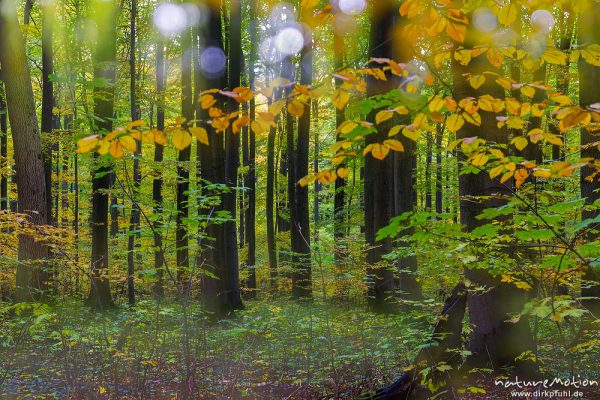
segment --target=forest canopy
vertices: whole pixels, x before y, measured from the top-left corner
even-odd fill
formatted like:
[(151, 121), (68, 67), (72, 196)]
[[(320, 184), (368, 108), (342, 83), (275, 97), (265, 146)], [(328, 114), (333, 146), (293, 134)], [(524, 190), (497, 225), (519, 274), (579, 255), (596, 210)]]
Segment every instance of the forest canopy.
[[(152, 399), (275, 398), (468, 399), (534, 396), (544, 379), (561, 379), (553, 389), (570, 390), (566, 397), (598, 399), (600, 281), (600, 2), (593, 0), (473, 0), (306, 0), (290, 2), (243, 0), (173, 2), (148, 0), (0, 0), (0, 397)], [(534, 383), (516, 394), (509, 381)]]

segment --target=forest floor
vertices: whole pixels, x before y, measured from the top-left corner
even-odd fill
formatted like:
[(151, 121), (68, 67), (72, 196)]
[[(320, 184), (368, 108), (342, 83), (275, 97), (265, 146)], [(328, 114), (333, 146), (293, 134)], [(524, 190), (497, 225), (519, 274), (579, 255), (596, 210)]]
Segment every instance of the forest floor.
[[(420, 310), (389, 315), (366, 313), (364, 304), (349, 301), (297, 303), (278, 298), (246, 302), (246, 308), (231, 319), (211, 324), (204, 319), (196, 305), (182, 312), (182, 306), (174, 302), (160, 304), (154, 301), (142, 301), (133, 309), (122, 306), (107, 313), (92, 313), (79, 302), (62, 300), (57, 306), (37, 306), (33, 312), (7, 305), (0, 313), (0, 399), (174, 399), (186, 390), (195, 399), (351, 399), (389, 384), (401, 374), (427, 339), (432, 317), (440, 306), (433, 301), (423, 304)], [(464, 399), (502, 399), (511, 397), (510, 390), (494, 387), (492, 379), (485, 379), (457, 398)], [(585, 389), (583, 399), (600, 399), (600, 395)], [(566, 366), (557, 358), (553, 367), (564, 371)], [(6, 316), (8, 308), (20, 315)], [(549, 340), (548, 349), (557, 347)]]
[(423, 315), (380, 315), (364, 312), (364, 305), (354, 305), (350, 302), (334, 305), (317, 302), (300, 304), (278, 299), (274, 301), (248, 301), (246, 309), (238, 313), (235, 318), (210, 325), (204, 320), (197, 309), (188, 309), (187, 330), (183, 326), (182, 310), (179, 304), (159, 304), (153, 301), (140, 302), (134, 310), (123, 307), (104, 314), (94, 314), (76, 302), (52, 306), (42, 306), (19, 317), (0, 319), (0, 399), (38, 398), (110, 399), (172, 399), (185, 386), (198, 399), (254, 398), (271, 399), (301, 399), (328, 396), (351, 398), (365, 391), (373, 390), (394, 380), (410, 362), (418, 344), (424, 340), (429, 324)]

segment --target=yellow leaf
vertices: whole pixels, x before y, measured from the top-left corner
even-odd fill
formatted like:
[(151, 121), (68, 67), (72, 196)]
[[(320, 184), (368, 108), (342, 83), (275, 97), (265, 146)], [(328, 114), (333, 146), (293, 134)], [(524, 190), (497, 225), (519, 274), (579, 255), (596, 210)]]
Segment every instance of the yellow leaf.
[(108, 153), (110, 148), (111, 142), (105, 138), (101, 139), (103, 140), (100, 140), (99, 146), (97, 150), (98, 154), (103, 155), (107, 154)]
[(191, 143), (192, 138), (190, 134), (186, 131), (184, 130), (178, 129), (173, 132), (173, 135), (172, 139), (173, 145), (177, 150), (181, 151), (187, 148)]
[(543, 135), (544, 139), (548, 142), (555, 145), (560, 146), (564, 145), (562, 140), (559, 136), (549, 133), (544, 132)]
[(74, 151), (77, 153), (87, 153), (94, 149), (95, 149), (99, 142), (98, 135), (93, 135), (95, 136), (90, 136), (79, 140), (77, 143), (77, 149)]
[(519, 169), (518, 169), (514, 172), (515, 184), (517, 188), (521, 186), (521, 185), (526, 179), (529, 175), (525, 168), (521, 168)]
[(502, 24), (506, 26), (510, 26), (516, 19), (518, 15), (518, 7), (513, 1), (509, 1), (506, 5), (502, 7), (498, 13), (498, 21)]
[(484, 153), (478, 153), (473, 156), (471, 160), (471, 164), (477, 167), (481, 167), (485, 165), (489, 159), (489, 157)]
[(480, 126), (482, 121), (481, 117), (479, 113), (476, 112), (471, 114), (465, 113), (462, 114), (462, 115), (464, 119), (465, 120), (471, 124), (476, 126)]
[(288, 112), (296, 117), (300, 117), (303, 115), (304, 111), (304, 105), (299, 101), (295, 99), (294, 99), (287, 105)]
[(226, 117), (220, 117), (222, 118), (217, 118), (211, 121), (211, 125), (219, 132), (223, 132), (229, 127), (230, 123), (229, 119)]
[(465, 25), (448, 20), (446, 26), (446, 31), (449, 37), (456, 41), (461, 43), (465, 40), (467, 32), (467, 27)]
[(154, 140), (156, 144), (161, 145), (165, 145), (167, 142), (167, 138), (163, 131), (159, 131), (157, 130), (154, 134)]
[(413, 127), (406, 127), (402, 129), (402, 134), (406, 137), (414, 141), (417, 141), (421, 135), (421, 131), (420, 130)]
[(209, 94), (205, 94), (200, 97), (200, 105), (202, 109), (208, 109), (213, 106), (216, 102), (216, 100), (213, 96)]
[(393, 111), (399, 114), (400, 115), (408, 115), (410, 111), (409, 110), (406, 106), (401, 105), (394, 108)]
[(554, 96), (550, 97), (550, 100), (557, 103), (562, 106), (570, 105), (571, 103), (571, 99), (568, 97), (564, 95), (556, 95), (558, 96)]
[(533, 98), (535, 94), (535, 90), (533, 87), (526, 85), (525, 85), (520, 88), (520, 92), (525, 96), (531, 98)]
[(547, 169), (536, 169), (533, 174), (536, 178), (537, 177), (545, 179), (550, 178), (552, 175), (551, 171)]
[(457, 108), (457, 102), (452, 98), (453, 97), (448, 96), (444, 97), (444, 104), (445, 106), (449, 111), (454, 112)]
[(600, 45), (596, 44), (592, 44), (588, 46), (581, 50), (581, 55), (585, 61), (589, 64), (596, 66), (600, 66)]
[(525, 137), (521, 136), (519, 136), (512, 139), (511, 143), (515, 145), (515, 148), (517, 148), (517, 150), (521, 151), (527, 146), (529, 142), (528, 141)]
[(388, 133), (388, 137), (391, 137), (397, 135), (403, 127), (403, 125), (395, 125), (390, 129)]
[(447, 128), (452, 132), (457, 132), (464, 124), (464, 120), (462, 116), (458, 114), (453, 114), (448, 117), (446, 124)]
[(547, 47), (541, 57), (545, 61), (550, 64), (562, 65), (566, 65), (567, 55), (559, 49), (551, 47)]
[(121, 144), (117, 141), (111, 141), (109, 149), (109, 153), (115, 158), (119, 158), (123, 156), (123, 152)]
[(329, 170), (324, 170), (317, 175), (317, 178), (320, 182), (324, 184), (328, 184), (334, 182), (337, 178), (337, 177), (336, 173)]
[(122, 136), (118, 139), (121, 145), (130, 152), (132, 153), (136, 151), (136, 143), (134, 139), (130, 136), (126, 135)]
[(337, 129), (338, 133), (345, 135), (353, 131), (358, 125), (356, 122), (352, 121), (344, 121)]
[(442, 97), (438, 95), (434, 95), (430, 100), (429, 105), (429, 110), (432, 112), (436, 112), (440, 110), (444, 105), (444, 103)]
[(473, 52), (471, 49), (459, 49), (461, 50), (456, 50), (454, 53), (454, 57), (456, 61), (458, 61), (460, 65), (466, 66), (469, 64), (472, 58)]
[(404, 148), (401, 142), (397, 140), (393, 139), (388, 139), (384, 141), (383, 144), (389, 148), (394, 151), (403, 152), (404, 150)]
[(378, 112), (375, 117), (375, 121), (377, 124), (381, 124), (380, 123), (390, 119), (391, 117), (392, 119), (393, 113), (389, 110), (382, 110)]
[(209, 110), (209, 116), (212, 118), (218, 118), (222, 116), (223, 116), (223, 110), (222, 110), (219, 108), (215, 107), (211, 107)]
[(98, 392), (99, 394), (103, 394), (106, 393), (106, 389), (102, 386), (99, 386), (98, 388)]
[(135, 127), (142, 126), (146, 123), (142, 120), (135, 120), (137, 121), (133, 121), (127, 125), (127, 129), (130, 130), (134, 128)]
[(504, 170), (504, 165), (500, 165), (491, 169), (489, 175), (491, 179), (493, 179), (500, 175)]
[(203, 144), (208, 145), (209, 145), (208, 133), (207, 132), (205, 128), (201, 127), (190, 127), (189, 130), (192, 135), (197, 138), (198, 141)]
[(341, 110), (345, 107), (349, 100), (350, 96), (348, 92), (346, 91), (340, 90), (336, 90), (332, 99), (332, 102), (337, 109)]
[(430, 26), (427, 30), (428, 35), (432, 37), (436, 36), (437, 35), (445, 29), (446, 25), (446, 18), (442, 17), (443, 16), (438, 16), (438, 17)]
[(238, 95), (235, 99), (238, 103), (242, 103), (247, 102), (253, 99), (254, 95), (251, 89), (247, 87), (237, 87), (233, 89), (234, 90), (232, 91)]
[(478, 89), (480, 87), (484, 84), (486, 79), (484, 75), (473, 75), (468, 78), (469, 83), (474, 89)]
[(500, 180), (501, 183), (503, 183), (505, 182), (513, 176), (513, 172), (511, 171), (507, 171), (509, 172), (504, 173)]
[(154, 144), (155, 140), (154, 138), (155, 130), (153, 129), (151, 130), (149, 130), (142, 132), (142, 141), (145, 143), (150, 144)]
[(376, 143), (372, 144), (371, 153), (373, 157), (379, 160), (383, 160), (386, 157), (390, 150), (389, 148), (383, 145)]
[(341, 167), (337, 169), (336, 173), (339, 178), (344, 179), (348, 176), (349, 172), (348, 168), (342, 167)]

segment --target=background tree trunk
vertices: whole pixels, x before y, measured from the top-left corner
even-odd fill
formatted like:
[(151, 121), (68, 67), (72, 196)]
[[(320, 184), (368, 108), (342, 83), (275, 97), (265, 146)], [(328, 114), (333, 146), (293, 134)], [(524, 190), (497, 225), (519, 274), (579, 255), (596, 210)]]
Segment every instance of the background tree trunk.
[[(159, 36), (157, 40), (156, 63), (156, 84), (157, 106), (157, 130), (163, 132), (165, 125), (165, 114), (164, 107), (166, 84), (165, 64), (164, 53), (164, 43), (162, 37)], [(162, 226), (162, 216), (159, 216), (155, 223), (153, 236), (155, 249), (154, 254), (154, 267), (157, 272), (157, 281), (154, 287), (154, 293), (160, 298), (164, 297), (164, 260)], [(153, 183), (152, 197), (155, 213), (162, 214), (163, 200), (162, 190), (163, 180), (161, 165), (163, 161), (163, 145), (156, 143), (154, 151), (154, 159), (155, 167)]]
[[(108, 241), (108, 192), (111, 183), (112, 165), (108, 158), (95, 155), (97, 167), (92, 180), (92, 208), (91, 223), (92, 245), (91, 266), (92, 270), (90, 292), (86, 302), (88, 306), (99, 309), (113, 306), (108, 275), (109, 264)], [(96, 43), (94, 76), (98, 82), (94, 88), (94, 114), (98, 133), (103, 134), (111, 132), (113, 126), (112, 121), (114, 110), (114, 98), (116, 71), (116, 24), (118, 15), (116, 6), (111, 3), (98, 12), (96, 23), (98, 31), (98, 38), (103, 38)]]

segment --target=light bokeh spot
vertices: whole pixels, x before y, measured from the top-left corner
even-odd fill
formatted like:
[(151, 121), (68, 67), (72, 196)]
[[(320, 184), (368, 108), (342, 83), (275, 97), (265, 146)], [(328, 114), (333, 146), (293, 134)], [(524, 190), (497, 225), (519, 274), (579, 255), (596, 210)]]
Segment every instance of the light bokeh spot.
[(533, 12), (530, 20), (533, 27), (537, 30), (547, 33), (551, 31), (555, 23), (553, 15), (547, 10), (540, 9)]
[(366, 7), (366, 0), (339, 0), (338, 5), (339, 9), (345, 14), (350, 15), (354, 15), (362, 13)]
[(185, 9), (179, 5), (168, 3), (162, 3), (155, 8), (153, 15), (153, 22), (157, 29), (164, 35), (174, 35), (183, 31), (188, 25), (188, 18)]
[(204, 73), (210, 76), (217, 76), (221, 74), (225, 70), (226, 64), (226, 57), (222, 49), (218, 47), (212, 46), (213, 47), (208, 47), (203, 50), (200, 55), (200, 67)]
[(485, 33), (490, 32), (496, 29), (498, 25), (498, 20), (496, 15), (488, 8), (482, 7), (474, 11), (472, 16), (473, 24), (478, 31)]
[(289, 26), (280, 30), (277, 34), (274, 41), (275, 46), (279, 52), (285, 55), (292, 55), (296, 54), (301, 51), (304, 45), (304, 36), (302, 32), (296, 27)]

